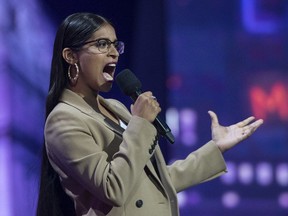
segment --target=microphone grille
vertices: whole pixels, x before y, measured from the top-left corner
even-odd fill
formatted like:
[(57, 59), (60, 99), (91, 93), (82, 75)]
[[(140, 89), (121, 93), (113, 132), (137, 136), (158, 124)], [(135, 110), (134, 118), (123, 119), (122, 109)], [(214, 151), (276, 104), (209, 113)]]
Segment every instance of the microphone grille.
[(123, 69), (116, 77), (116, 82), (119, 87), (124, 94), (128, 96), (130, 96), (134, 94), (137, 91), (141, 89), (142, 85), (139, 79), (128, 69)]

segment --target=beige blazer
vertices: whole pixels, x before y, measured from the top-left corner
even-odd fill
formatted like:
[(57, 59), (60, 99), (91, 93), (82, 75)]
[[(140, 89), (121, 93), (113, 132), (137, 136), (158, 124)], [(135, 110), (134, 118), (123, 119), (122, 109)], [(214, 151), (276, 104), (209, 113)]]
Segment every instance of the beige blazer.
[[(221, 153), (212, 141), (190, 154), (183, 160), (179, 160), (168, 166), (166, 165), (160, 149), (157, 143), (157, 132), (153, 125), (144, 119), (131, 115), (124, 105), (113, 99), (105, 99), (100, 96), (100, 102), (120, 119), (128, 124), (125, 130), (101, 114), (92, 109), (81, 97), (69, 90), (65, 89), (59, 103), (50, 114), (47, 119), (45, 127), (45, 138), (48, 157), (53, 167), (59, 175), (63, 187), (66, 192), (74, 201), (77, 215), (102, 216), (179, 216), (177, 198), (176, 193), (191, 186), (213, 178), (225, 172), (226, 167)], [(155, 161), (156, 171), (153, 165)]]

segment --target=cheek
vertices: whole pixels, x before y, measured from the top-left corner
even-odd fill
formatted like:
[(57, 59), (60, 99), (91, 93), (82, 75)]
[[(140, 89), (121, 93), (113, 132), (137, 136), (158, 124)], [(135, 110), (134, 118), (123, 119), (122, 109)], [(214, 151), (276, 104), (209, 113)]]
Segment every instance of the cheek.
[(92, 78), (93, 77), (100, 73), (102, 69), (101, 70), (101, 65), (97, 59), (93, 58), (86, 58), (86, 59), (81, 61), (80, 63), (81, 73), (83, 73), (84, 76), (88, 76)]

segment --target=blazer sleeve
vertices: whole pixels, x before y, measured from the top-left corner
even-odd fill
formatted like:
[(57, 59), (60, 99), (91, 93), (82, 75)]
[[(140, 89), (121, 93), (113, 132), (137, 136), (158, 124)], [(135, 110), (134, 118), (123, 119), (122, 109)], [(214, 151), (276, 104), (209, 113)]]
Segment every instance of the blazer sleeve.
[(217, 177), (226, 172), (226, 166), (222, 154), (219, 149), (213, 141), (211, 141), (206, 144), (197, 150), (191, 153), (183, 160), (178, 160), (176, 161), (168, 167), (168, 172), (171, 178), (172, 183), (174, 186), (177, 193), (189, 187), (212, 179)]
[[(149, 150), (156, 138), (156, 130), (151, 123), (144, 119), (135, 116), (131, 118), (126, 130), (123, 134), (123, 140), (120, 139), (119, 149), (112, 156), (108, 161), (108, 153), (103, 149), (107, 141), (112, 142), (116, 139), (113, 131), (106, 128), (101, 125), (93, 118), (91, 125), (87, 125), (87, 116), (76, 109), (64, 104), (61, 105), (65, 107), (58, 107), (51, 113), (47, 119), (45, 127), (45, 136), (47, 153), (50, 160), (62, 178), (70, 183), (69, 177), (82, 187), (109, 205), (120, 206), (125, 202), (133, 186), (139, 179), (145, 165), (151, 156)], [(116, 143), (107, 143), (111, 145)]]

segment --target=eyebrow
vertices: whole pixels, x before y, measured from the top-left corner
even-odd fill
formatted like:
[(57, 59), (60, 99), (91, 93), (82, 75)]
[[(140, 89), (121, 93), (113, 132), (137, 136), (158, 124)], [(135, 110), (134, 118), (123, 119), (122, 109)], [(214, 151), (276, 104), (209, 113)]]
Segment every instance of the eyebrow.
[(104, 37), (100, 37), (95, 39), (89, 40), (92, 41), (102, 40), (100, 39), (108, 40), (112, 42), (119, 40), (116, 38), (114, 41), (109, 39), (110, 38)]

